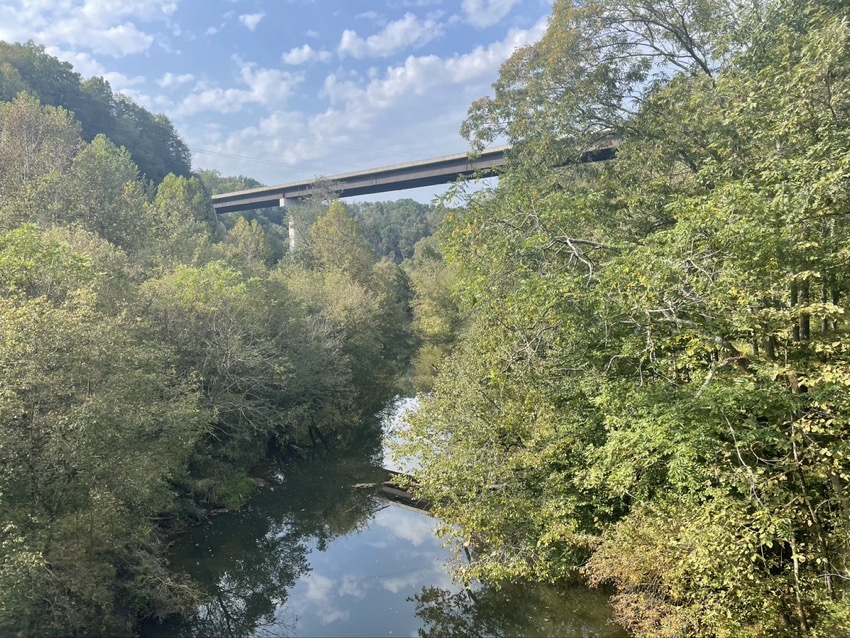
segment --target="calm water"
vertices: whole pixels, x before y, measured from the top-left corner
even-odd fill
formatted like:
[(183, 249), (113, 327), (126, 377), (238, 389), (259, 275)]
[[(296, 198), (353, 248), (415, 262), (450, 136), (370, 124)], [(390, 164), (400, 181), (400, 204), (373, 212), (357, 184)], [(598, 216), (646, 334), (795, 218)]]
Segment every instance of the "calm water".
[(175, 546), (171, 564), (189, 574), (209, 594), (209, 602), (190, 620), (143, 627), (143, 637), (168, 636), (431, 636), (435, 637), (514, 636), (627, 636), (623, 631), (609, 623), (610, 612), (602, 593), (582, 588), (563, 590), (535, 586), (511, 587), (499, 591), (481, 586), (470, 591), (453, 584), (444, 564), (453, 556), (434, 536), (435, 520), (420, 512), (392, 504), (369, 490), (355, 489), (353, 484), (383, 481), (380, 428), (365, 428), (361, 439), (346, 450), (336, 449), (308, 462), (268, 468), (265, 477), (269, 484), (241, 511), (218, 516), (209, 523), (190, 530)]

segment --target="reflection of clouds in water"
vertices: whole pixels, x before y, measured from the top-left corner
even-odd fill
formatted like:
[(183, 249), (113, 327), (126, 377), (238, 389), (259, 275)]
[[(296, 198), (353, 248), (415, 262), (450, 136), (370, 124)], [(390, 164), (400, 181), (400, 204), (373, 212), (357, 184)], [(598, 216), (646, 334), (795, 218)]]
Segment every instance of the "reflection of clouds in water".
[(351, 609), (344, 609), (346, 610), (329, 608), (319, 613), (318, 612), (317, 617), (320, 623), (324, 625), (328, 625), (341, 620), (346, 621), (350, 618)]
[(315, 572), (299, 580), (307, 584), (306, 597), (310, 600), (316, 602), (323, 602), (329, 599), (334, 580)]
[[(423, 578), (423, 574), (419, 572), (382, 579), (382, 587), (393, 594), (397, 594), (403, 590), (416, 588), (421, 585)], [(435, 577), (439, 574), (440, 570), (433, 569)]]
[(339, 594), (342, 596), (349, 595), (362, 600), (366, 595), (367, 584), (363, 582), (358, 582), (355, 576), (351, 575), (344, 578), (340, 584), (339, 589)]
[(368, 546), (377, 549), (386, 549), (391, 545), (387, 541), (381, 540), (382, 541), (371, 542), (367, 543)]
[(309, 575), (298, 579), (306, 585), (304, 596), (306, 600), (299, 608), (300, 615), (310, 614), (323, 625), (328, 625), (335, 622), (348, 620), (350, 616), (350, 609), (343, 609), (333, 604), (334, 600), (339, 597), (334, 594), (335, 580), (314, 572)]
[(408, 541), (417, 547), (427, 542), (436, 542), (434, 532), (437, 521), (421, 514), (408, 512), (396, 508), (390, 507), (378, 513), (375, 519), (375, 524), (387, 530), (397, 538)]
[(422, 586), (422, 582), (427, 582), (429, 585), (454, 591), (459, 588), (452, 581), (450, 574), (444, 569), (441, 563), (435, 563), (432, 567), (409, 571), (408, 573), (401, 573), (380, 579), (383, 589), (395, 594), (407, 589), (417, 589)]
[[(349, 574), (339, 579), (330, 578), (314, 572), (299, 579), (299, 585), (304, 588), (290, 598), (288, 608), (297, 609), (299, 618), (313, 617), (324, 627), (338, 621), (349, 621), (351, 613), (351, 598), (362, 601), (369, 597), (374, 597), (374, 592), (382, 590), (397, 594), (406, 590), (412, 594), (424, 581), (436, 587), (455, 589), (449, 575), (438, 562), (425, 566), (413, 566), (396, 570), (392, 569), (394, 561), (388, 561), (385, 565), (389, 571), (359, 577)], [(422, 557), (433, 559), (433, 555), (421, 553)], [(414, 551), (413, 555), (421, 554)]]

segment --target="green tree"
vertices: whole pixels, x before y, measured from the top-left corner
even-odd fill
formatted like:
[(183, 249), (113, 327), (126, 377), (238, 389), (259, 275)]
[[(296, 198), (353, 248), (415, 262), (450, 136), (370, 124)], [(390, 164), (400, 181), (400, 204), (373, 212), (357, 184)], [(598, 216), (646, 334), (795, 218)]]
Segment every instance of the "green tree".
[(73, 71), (72, 65), (46, 53), (44, 45), (35, 45), (32, 41), (23, 44), (17, 43), (8, 43), (0, 41), (0, 60), (7, 70), (3, 76), (13, 79), (13, 84), (0, 84), (0, 101), (12, 101), (20, 91), (25, 91), (36, 97), (46, 105), (61, 107), (73, 112), (78, 111), (83, 104), (80, 87), (81, 79), (80, 75)]
[(228, 249), (227, 253), (228, 259), (232, 265), (249, 273), (259, 273), (268, 269), (273, 264), (275, 253), (273, 243), (257, 220), (248, 222), (244, 217), (240, 217), (233, 228), (228, 234)]
[(361, 222), (363, 231), (378, 256), (387, 257), (398, 263), (413, 257), (414, 246), (421, 239), (434, 234), (439, 216), (439, 210), (430, 205), (422, 204), (410, 199), (403, 199), (392, 202), (360, 203), (352, 206), (353, 215)]
[(0, 103), (0, 223), (7, 229), (29, 221), (51, 220), (60, 214), (63, 179), (83, 145), (79, 126), (68, 111), (50, 106), (42, 107), (37, 99), (23, 95), (8, 103)]
[[(842, 635), (850, 630), (847, 591), (848, 455), (844, 254), (848, 244), (844, 185), (850, 68), (846, 8), (838, 4), (778, 2), (761, 10), (726, 2), (618, 3), (556, 3), (548, 32), (539, 43), (520, 51), (503, 67), (494, 97), (475, 104), (464, 130), (476, 144), (506, 133), (515, 145), (512, 161), (496, 190), (471, 197), (465, 211), (449, 214), (444, 234), (447, 257), (460, 269), (456, 291), (471, 310), (470, 325), (413, 421), (408, 451), (423, 462), (419, 482), (452, 536), (476, 556), (463, 575), (498, 580), (525, 578), (559, 580), (581, 567), (593, 582), (613, 584), (619, 620), (640, 635)], [(604, 165), (582, 165), (580, 153), (612, 132), (618, 137), (617, 159)]]
[(329, 270), (345, 273), (357, 282), (367, 283), (376, 260), (375, 255), (364, 236), (357, 222), (342, 202), (334, 201), (325, 215), (316, 221), (310, 230), (312, 256), (320, 267)]
[(150, 225), (148, 229), (151, 239), (148, 249), (154, 253), (149, 256), (150, 261), (170, 266), (180, 263), (186, 264), (204, 261), (209, 252), (209, 244), (221, 232), (209, 196), (202, 183), (196, 178), (187, 178), (171, 174), (167, 176), (157, 188), (150, 214)]
[(264, 319), (258, 282), (244, 280), (240, 274), (220, 262), (212, 262), (202, 267), (179, 266), (161, 278), (146, 281), (141, 290), (149, 301), (160, 328), (161, 339), (174, 348), (179, 360), (178, 375), (190, 380), (195, 374), (200, 378), (203, 403), (215, 417), (222, 435), (246, 441), (252, 439), (254, 432), (270, 432), (276, 418), (273, 396), (278, 386), (286, 383), (289, 373), (286, 363), (262, 337)]
[(43, 238), (33, 225), (0, 237), (0, 261), (4, 275), (0, 284), (0, 386), (0, 522), (0, 631), (11, 634), (64, 635), (71, 633), (129, 633), (134, 613), (172, 613), (191, 600), (190, 588), (166, 572), (152, 521), (175, 507), (170, 481), (179, 474), (199, 433), (200, 417), (193, 389), (170, 376), (167, 353), (144, 339), (145, 324), (125, 316), (107, 317), (99, 311), (96, 295), (101, 274), (91, 268), (91, 260), (55, 238)]
[(433, 236), (419, 241), (416, 245), (412, 259), (403, 264), (414, 294), (411, 303), (413, 314), (412, 328), (419, 342), (417, 353), (412, 364), (412, 384), (420, 392), (429, 392), (432, 388), (440, 365), (453, 346), (461, 330), (463, 314), (452, 292), (457, 280), (457, 268), (452, 264), (447, 263), (438, 247), (438, 237)]
[(119, 149), (103, 135), (99, 135), (76, 156), (64, 182), (62, 197), (64, 208), (55, 221), (78, 224), (118, 246), (129, 249), (139, 247), (147, 241), (147, 219), (145, 218), (147, 195), (139, 177), (138, 169), (125, 149)]
[(203, 169), (195, 172), (195, 176), (199, 178), (209, 193), (213, 195), (224, 193), (246, 190), (262, 187), (262, 183), (252, 178), (243, 175), (235, 176), (222, 176), (220, 172), (216, 170), (207, 170)]
[(159, 183), (170, 173), (187, 177), (191, 176), (191, 156), (188, 148), (164, 115), (154, 115), (122, 95), (114, 96), (108, 83), (102, 78), (91, 78), (84, 82), (69, 63), (61, 61), (46, 53), (43, 45), (10, 43), (0, 42), (0, 66), (4, 80), (0, 88), (0, 101), (10, 101), (21, 91), (25, 91), (47, 105), (64, 108), (74, 113), (81, 125), (84, 139), (91, 142), (99, 134), (106, 134), (117, 147), (125, 147), (146, 178)]

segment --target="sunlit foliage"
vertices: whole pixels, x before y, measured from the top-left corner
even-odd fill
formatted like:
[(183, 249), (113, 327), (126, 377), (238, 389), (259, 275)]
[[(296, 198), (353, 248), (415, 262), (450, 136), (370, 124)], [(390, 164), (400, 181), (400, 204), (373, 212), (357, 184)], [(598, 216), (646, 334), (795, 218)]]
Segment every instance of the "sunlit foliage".
[[(846, 5), (827, 2), (594, 2), (557, 2), (548, 31), (540, 42), (517, 52), (503, 68), (493, 97), (475, 103), (463, 131), (476, 143), (507, 135), (516, 149), (497, 190), (472, 197), (465, 211), (449, 216), (442, 235), (448, 260), (461, 272), (454, 294), (471, 309), (470, 325), (413, 422), (408, 451), (422, 460), (421, 488), (447, 522), (446, 532), (475, 556), (462, 575), (497, 580), (560, 579), (579, 570), (594, 582), (611, 584), (619, 620), (639, 635), (843, 635), (850, 632), (847, 482), (850, 478), (846, 259), (850, 245), (847, 184), (850, 99), (850, 32)], [(602, 165), (580, 164), (582, 152), (615, 139), (618, 158)]]
[[(116, 146), (114, 135), (89, 135), (85, 117), (17, 91), (0, 105), (0, 635), (127, 635), (140, 615), (162, 616), (192, 608), (200, 596), (191, 584), (167, 570), (160, 534), (207, 515), (212, 508), (240, 508), (256, 489), (248, 471), (273, 451), (303, 457), (348, 435), (352, 423), (393, 396), (410, 349), (407, 280), (396, 264), (379, 262), (342, 203), (316, 207), (315, 256), (300, 265), (293, 255), (284, 263), (281, 241), (257, 221), (238, 220), (229, 230), (217, 220), (202, 180), (183, 174), (159, 174), (155, 187), (136, 166), (139, 145)], [(29, 68), (0, 63), (1, 78), (28, 89), (79, 85), (79, 79), (64, 62), (54, 64), (37, 46), (2, 47), (0, 54), (45, 63), (60, 76), (45, 79)], [(114, 126), (129, 126), (126, 117), (149, 117), (140, 107), (116, 97)], [(112, 100), (108, 85), (88, 81), (80, 92), (98, 90)]]

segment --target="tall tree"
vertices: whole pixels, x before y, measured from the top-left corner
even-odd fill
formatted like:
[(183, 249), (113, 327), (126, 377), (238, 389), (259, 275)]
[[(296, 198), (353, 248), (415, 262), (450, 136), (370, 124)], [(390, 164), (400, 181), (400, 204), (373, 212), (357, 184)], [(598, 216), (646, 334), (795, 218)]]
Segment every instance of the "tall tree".
[(60, 215), (63, 179), (83, 145), (80, 128), (68, 110), (54, 107), (42, 107), (35, 98), (23, 95), (8, 103), (0, 103), (0, 225), (10, 228), (27, 221), (50, 220)]
[(311, 230), (311, 251), (315, 260), (324, 268), (345, 273), (358, 282), (367, 282), (376, 260), (375, 255), (362, 232), (358, 223), (350, 213), (346, 205), (339, 201), (334, 201), (325, 215), (316, 221)]
[(35, 226), (26, 226), (0, 237), (0, 343), (0, 504), (0, 632), (12, 634), (127, 633), (134, 613), (152, 612), (165, 614), (181, 608), (190, 589), (167, 572), (160, 557), (152, 519), (175, 508), (170, 482), (181, 470), (200, 431), (201, 420), (192, 388), (172, 377), (167, 352), (146, 338), (142, 320), (102, 314), (97, 298), (101, 273), (91, 268), (91, 259), (57, 238), (44, 238)]
[[(850, 476), (846, 363), (847, 281), (843, 274), (847, 245), (845, 168), (850, 70), (846, 6), (829, 2), (777, 2), (766, 8), (727, 2), (557, 2), (547, 33), (539, 43), (520, 51), (503, 67), (494, 97), (475, 104), (464, 130), (477, 143), (507, 133), (516, 149), (497, 190), (475, 196), (463, 212), (449, 216), (444, 235), (447, 254), (460, 270), (459, 294), (472, 311), (470, 326), (413, 421), (409, 451), (422, 460), (421, 485), (447, 523), (446, 532), (470, 548), (475, 559), (463, 569), (467, 577), (560, 579), (581, 568), (595, 582), (613, 584), (619, 619), (640, 635), (841, 635), (849, 631), (846, 479)], [(617, 159), (605, 165), (581, 165), (581, 152), (613, 132), (619, 137)]]
[(147, 194), (139, 178), (138, 168), (124, 148), (119, 149), (103, 135), (99, 135), (76, 156), (64, 182), (63, 202), (66, 208), (57, 216), (56, 221), (79, 224), (118, 246), (125, 248), (138, 248), (146, 242), (147, 220), (144, 214), (147, 202)]

